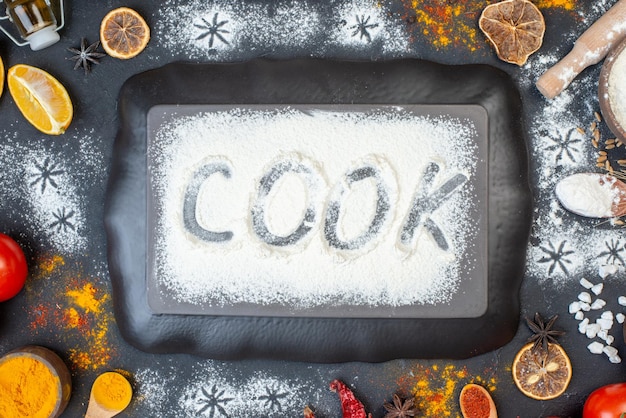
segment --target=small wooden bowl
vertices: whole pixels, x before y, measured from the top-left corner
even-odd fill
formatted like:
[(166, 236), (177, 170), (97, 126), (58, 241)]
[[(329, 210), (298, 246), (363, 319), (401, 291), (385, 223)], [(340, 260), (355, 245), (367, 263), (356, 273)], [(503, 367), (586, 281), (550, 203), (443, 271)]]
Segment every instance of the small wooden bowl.
[(49, 349), (39, 346), (31, 345), (15, 349), (6, 354), (0, 358), (0, 365), (10, 359), (22, 357), (27, 357), (40, 362), (46, 366), (53, 375), (58, 378), (59, 382), (57, 386), (56, 403), (48, 418), (57, 418), (63, 413), (69, 401), (71, 394), (71, 375), (66, 365), (58, 355)]
[[(611, 103), (609, 95), (609, 78), (611, 74), (614, 62), (622, 53), (626, 53), (626, 40), (624, 40), (613, 49), (606, 58), (602, 67), (599, 80), (599, 105), (605, 122), (614, 135), (623, 141), (626, 141), (626, 126), (622, 126), (617, 119), (611, 107)], [(626, 121), (622, 121), (622, 124), (626, 124)], [(622, 100), (626, 100), (625, 96)]]

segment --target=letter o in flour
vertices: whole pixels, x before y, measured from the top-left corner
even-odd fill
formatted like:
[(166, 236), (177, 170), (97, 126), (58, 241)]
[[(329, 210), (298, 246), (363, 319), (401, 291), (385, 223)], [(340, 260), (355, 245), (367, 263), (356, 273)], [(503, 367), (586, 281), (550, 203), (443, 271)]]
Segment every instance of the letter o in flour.
[[(291, 246), (299, 242), (310, 232), (317, 222), (317, 213), (316, 206), (318, 202), (322, 181), (321, 175), (314, 169), (312, 165), (308, 165), (296, 159), (296, 158), (280, 160), (270, 167), (260, 180), (258, 186), (258, 194), (251, 210), (252, 229), (258, 238), (268, 245), (281, 247)], [(308, 193), (308, 199), (303, 219), (293, 232), (285, 236), (276, 235), (269, 230), (266, 221), (266, 209), (268, 205), (270, 192), (280, 178), (288, 173), (294, 173), (299, 174), (306, 184)]]
[[(381, 234), (384, 226), (390, 218), (390, 213), (392, 197), (390, 193), (395, 194), (384, 179), (384, 174), (376, 165), (368, 163), (345, 174), (345, 181), (339, 181), (335, 186), (331, 194), (332, 198), (328, 203), (325, 219), (324, 228), (324, 236), (329, 246), (332, 248), (340, 250), (356, 250), (363, 249), (368, 243), (372, 242)], [(342, 204), (351, 184), (368, 179), (372, 177), (375, 181), (377, 194), (375, 213), (367, 229), (360, 235), (349, 240), (344, 240), (339, 237), (338, 227)]]

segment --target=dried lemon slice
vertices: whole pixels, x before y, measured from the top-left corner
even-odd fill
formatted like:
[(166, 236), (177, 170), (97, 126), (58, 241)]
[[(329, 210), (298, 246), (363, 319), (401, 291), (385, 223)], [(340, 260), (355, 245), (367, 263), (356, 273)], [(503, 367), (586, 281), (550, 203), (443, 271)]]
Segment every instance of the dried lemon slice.
[(539, 400), (547, 400), (555, 398), (564, 393), (568, 386), (572, 376), (572, 367), (569, 358), (561, 346), (557, 344), (549, 343), (547, 351), (541, 350), (533, 350), (534, 343), (529, 343), (522, 348), (518, 353), (513, 363), (512, 372), (514, 381), (517, 386), (526, 396)]
[(66, 89), (61, 83), (48, 73), (38, 68), (22, 64), (18, 64), (10, 68), (7, 75), (8, 86), (11, 95), (17, 106), (26, 119), (41, 132), (52, 135), (58, 135), (64, 133), (73, 118), (73, 105)]
[(525, 64), (529, 56), (541, 47), (545, 30), (545, 22), (543, 16), (537, 7), (531, 2), (527, 0), (507, 0), (489, 5), (483, 11), (479, 20), (479, 27), (495, 47), (496, 52), (499, 58), (506, 62), (513, 63), (521, 66)]
[(110, 56), (122, 59), (128, 59), (136, 56), (145, 48), (150, 38), (150, 30), (146, 22), (141, 15), (134, 10), (126, 7), (120, 7), (109, 12), (102, 20), (100, 30), (100, 37), (101, 43), (104, 49)]

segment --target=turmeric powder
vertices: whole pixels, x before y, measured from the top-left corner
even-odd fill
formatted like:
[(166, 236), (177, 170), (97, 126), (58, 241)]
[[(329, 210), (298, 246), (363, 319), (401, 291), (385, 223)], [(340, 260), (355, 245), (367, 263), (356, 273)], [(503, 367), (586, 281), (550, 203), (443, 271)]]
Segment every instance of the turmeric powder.
[(131, 400), (132, 394), (132, 389), (127, 379), (117, 372), (107, 372), (100, 375), (95, 381), (92, 388), (92, 395), (96, 402), (102, 407), (110, 411), (121, 411), (127, 407)]
[(60, 379), (54, 375), (47, 365), (36, 359), (25, 356), (11, 356), (0, 362), (0, 418), (47, 418), (51, 416), (60, 398)]

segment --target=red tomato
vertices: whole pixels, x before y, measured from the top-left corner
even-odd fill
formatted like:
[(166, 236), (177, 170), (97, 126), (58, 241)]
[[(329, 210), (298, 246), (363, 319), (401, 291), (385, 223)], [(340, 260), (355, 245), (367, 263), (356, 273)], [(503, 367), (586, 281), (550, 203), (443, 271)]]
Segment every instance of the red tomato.
[(623, 413), (626, 413), (626, 383), (616, 383), (607, 385), (593, 391), (586, 400), (583, 410), (583, 418), (620, 418)]
[(13, 239), (6, 235), (0, 233), (0, 302), (5, 301), (17, 295), (24, 285), (28, 273), (26, 261), (23, 251), (20, 247)]

